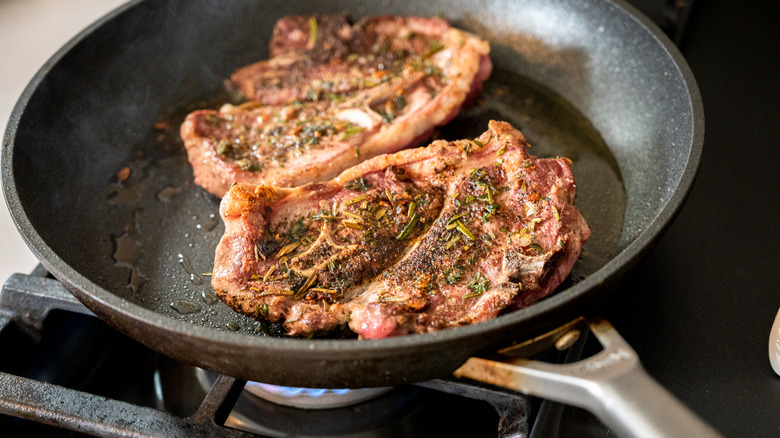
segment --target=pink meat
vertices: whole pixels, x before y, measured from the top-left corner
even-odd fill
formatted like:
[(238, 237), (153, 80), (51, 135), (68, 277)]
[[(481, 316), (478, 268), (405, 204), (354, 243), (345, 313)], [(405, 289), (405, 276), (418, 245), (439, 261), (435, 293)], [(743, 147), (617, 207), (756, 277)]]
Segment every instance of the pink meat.
[(551, 293), (566, 278), (591, 231), (573, 204), (576, 188), (569, 161), (564, 158), (539, 159), (526, 153), (527, 143), (521, 133), (505, 122), (491, 122), (488, 130), (475, 140), (437, 141), (428, 146), (376, 157), (349, 169), (332, 180), (289, 189), (236, 183), (222, 200), (220, 211), (227, 228), (216, 253), (212, 284), (220, 298), (237, 311), (264, 321), (281, 322), (293, 336), (319, 335), (346, 326), (365, 339), (435, 331), (494, 319), (502, 310), (525, 307)]
[(234, 182), (291, 187), (315, 181), (325, 181), (366, 159), (412, 146), (428, 137), (434, 129), (452, 119), (466, 102), (474, 97), (492, 71), (488, 43), (469, 33), (450, 27), (445, 21), (435, 18), (381, 16), (362, 20), (352, 27), (343, 16), (286, 17), (278, 22), (270, 46), (273, 58), (243, 68), (233, 73), (232, 82), (250, 100), (239, 107), (227, 105), (218, 111), (203, 110), (190, 113), (180, 129), (197, 184), (220, 198)]

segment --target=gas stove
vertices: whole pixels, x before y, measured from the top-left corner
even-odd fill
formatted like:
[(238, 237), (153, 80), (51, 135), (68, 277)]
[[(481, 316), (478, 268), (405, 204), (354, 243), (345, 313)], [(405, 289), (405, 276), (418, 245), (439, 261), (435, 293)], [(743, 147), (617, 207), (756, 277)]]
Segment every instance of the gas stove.
[(394, 388), (335, 389), (292, 388), (243, 381), (209, 372), (156, 353), (120, 334), (95, 317), (68, 293), (63, 286), (39, 267), (30, 275), (14, 274), (5, 284), (0, 295), (0, 345), (3, 353), (0, 360), (0, 411), (10, 415), (0, 417), (0, 428), (6, 436), (27, 436), (47, 433), (53, 436), (69, 436), (73, 431), (104, 436), (251, 436), (274, 437), (291, 436), (430, 436), (439, 434), (475, 436), (529, 437), (529, 412), (538, 410), (538, 403), (515, 393), (473, 383), (437, 380)]

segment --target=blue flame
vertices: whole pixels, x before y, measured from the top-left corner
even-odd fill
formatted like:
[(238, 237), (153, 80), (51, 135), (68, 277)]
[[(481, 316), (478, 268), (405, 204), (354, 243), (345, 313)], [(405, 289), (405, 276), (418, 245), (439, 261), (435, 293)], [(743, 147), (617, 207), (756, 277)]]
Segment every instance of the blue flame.
[(326, 389), (304, 388), (280, 386), (258, 383), (259, 386), (268, 391), (288, 397), (293, 397), (301, 395), (313, 398), (317, 398), (329, 393), (337, 395), (342, 395), (348, 393), (351, 389)]

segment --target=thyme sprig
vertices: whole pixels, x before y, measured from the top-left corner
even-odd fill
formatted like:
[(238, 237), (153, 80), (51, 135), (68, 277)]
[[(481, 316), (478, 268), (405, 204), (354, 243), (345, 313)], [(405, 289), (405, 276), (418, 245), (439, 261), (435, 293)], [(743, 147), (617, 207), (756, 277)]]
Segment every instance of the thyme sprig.
[(478, 271), (473, 276), (470, 282), (465, 286), (472, 291), (463, 296), (464, 299), (475, 297), (481, 295), (487, 291), (489, 287), (490, 282), (482, 273)]

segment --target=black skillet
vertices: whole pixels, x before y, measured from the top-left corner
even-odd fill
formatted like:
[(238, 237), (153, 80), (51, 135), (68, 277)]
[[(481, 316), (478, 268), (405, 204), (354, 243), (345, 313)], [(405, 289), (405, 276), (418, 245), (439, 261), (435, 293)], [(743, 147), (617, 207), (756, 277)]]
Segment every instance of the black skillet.
[[(388, 386), (449, 376), (469, 358), (526, 340), (589, 311), (610, 294), (610, 284), (652, 247), (680, 208), (692, 184), (698, 166), (703, 139), (703, 112), (696, 83), (678, 51), (651, 23), (621, 1), (483, 1), (374, 2), (346, 1), (207, 1), (131, 2), (87, 29), (58, 52), (35, 76), (13, 111), (3, 146), (2, 177), (7, 203), (21, 233), (46, 268), (95, 314), (135, 339), (166, 355), (235, 377), (278, 384), (312, 387), (355, 387)], [(579, 192), (576, 202), (594, 231), (581, 260), (558, 293), (530, 307), (481, 324), (429, 334), (370, 341), (350, 339), (288, 339), (216, 302), (203, 274), (211, 269), (214, 249), (223, 229), (217, 215), (218, 200), (193, 184), (191, 170), (176, 135), (176, 125), (188, 109), (216, 106), (232, 97), (224, 93), (223, 81), (234, 69), (268, 56), (266, 46), (274, 22), (285, 14), (346, 12), (355, 18), (385, 13), (428, 16), (441, 14), (456, 25), (490, 39), (495, 70), (479, 101), (438, 133), (443, 138), (473, 137), (484, 131), (490, 118), (507, 120), (522, 130), (533, 144), (532, 153), (542, 156), (565, 155), (573, 159)]]

